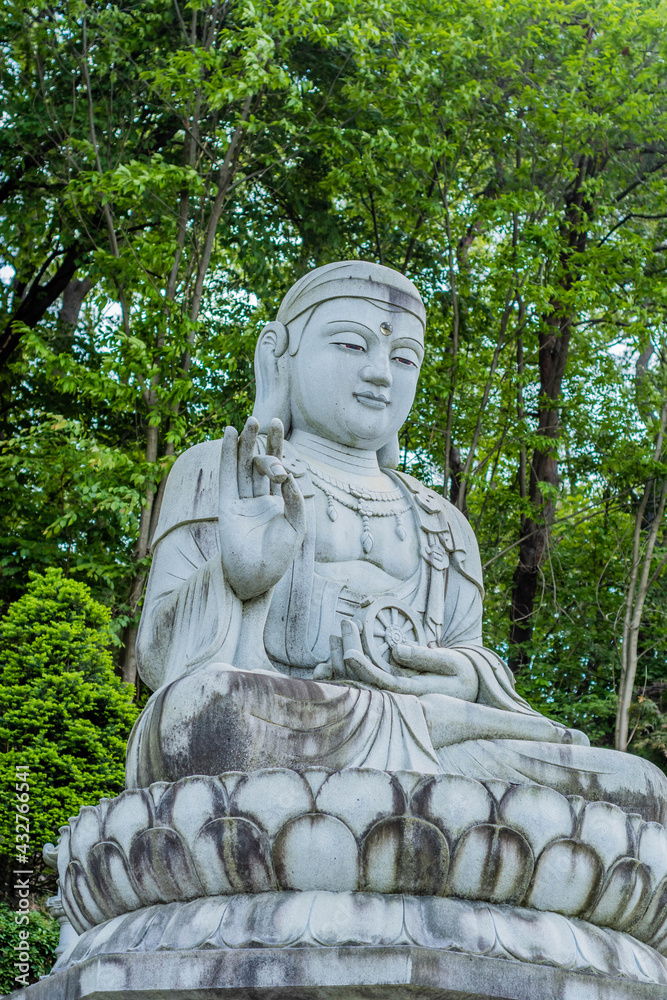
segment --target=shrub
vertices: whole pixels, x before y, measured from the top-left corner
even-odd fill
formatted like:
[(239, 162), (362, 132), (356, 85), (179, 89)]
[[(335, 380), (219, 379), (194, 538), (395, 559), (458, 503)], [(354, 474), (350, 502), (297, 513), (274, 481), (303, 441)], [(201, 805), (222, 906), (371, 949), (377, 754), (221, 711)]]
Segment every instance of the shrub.
[[(48, 974), (55, 961), (55, 953), (59, 937), (59, 923), (47, 913), (34, 910), (29, 913), (29, 924), (22, 929), (28, 929), (29, 958), (30, 972), (27, 983), (36, 982), (40, 976)], [(19, 936), (19, 926), (16, 921), (16, 913), (5, 903), (0, 902), (0, 994), (10, 993), (22, 987), (22, 983), (16, 981), (17, 970), (14, 966), (16, 951), (15, 945), (21, 944)]]
[(65, 577), (60, 570), (52, 569), (41, 575), (33, 575), (25, 594), (12, 604), (0, 624), (0, 644), (3, 650), (0, 668), (0, 775), (5, 793), (0, 796), (0, 854), (6, 894), (11, 892), (15, 853), (16, 764), (29, 767), (30, 799), (28, 812), (31, 860), (36, 876), (44, 871), (41, 853), (44, 842), (55, 842), (59, 828), (85, 804), (96, 804), (101, 797), (118, 794), (124, 788), (124, 758), (126, 741), (138, 711), (133, 701), (134, 688), (123, 685), (115, 674), (111, 652), (110, 611), (94, 599), (87, 585)]

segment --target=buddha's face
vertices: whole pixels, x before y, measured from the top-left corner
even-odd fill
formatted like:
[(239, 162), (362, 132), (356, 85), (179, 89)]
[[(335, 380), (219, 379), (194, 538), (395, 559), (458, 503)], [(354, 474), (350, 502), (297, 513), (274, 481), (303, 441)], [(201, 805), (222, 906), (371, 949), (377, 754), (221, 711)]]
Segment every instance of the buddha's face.
[(332, 300), (317, 307), (306, 326), (297, 353), (291, 360), (291, 416), (293, 428), (307, 431), (348, 446), (377, 450), (393, 439), (407, 417), (413, 401), (423, 354), (423, 330), (420, 321), (412, 314), (378, 302), (353, 298)]

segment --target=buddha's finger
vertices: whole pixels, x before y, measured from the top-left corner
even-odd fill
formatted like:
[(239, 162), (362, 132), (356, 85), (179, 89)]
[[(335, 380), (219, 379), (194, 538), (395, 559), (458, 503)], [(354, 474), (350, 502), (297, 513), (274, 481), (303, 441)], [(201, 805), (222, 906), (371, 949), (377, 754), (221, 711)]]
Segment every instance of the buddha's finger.
[(219, 475), (219, 492), (220, 500), (230, 501), (238, 498), (237, 463), (238, 435), (234, 427), (227, 426), (223, 435)]
[(266, 496), (280, 490), (280, 485), (287, 479), (287, 474), (279, 460), (271, 456), (262, 455), (253, 457), (253, 497)]
[(275, 457), (271, 454), (254, 456), (254, 469), (261, 475), (266, 477), (273, 483), (282, 485), (286, 480), (288, 475), (279, 458)]
[(253, 497), (253, 458), (259, 427), (258, 421), (253, 417), (249, 417), (244, 427), (239, 440), (238, 475), (238, 494), (240, 498)]
[(360, 681), (373, 687), (394, 690), (399, 689), (399, 681), (381, 669), (375, 666), (361, 651), (361, 644), (360, 640), (357, 647), (344, 649), (343, 659), (350, 679)]
[[(282, 422), (279, 418), (273, 418), (270, 423), (268, 429), (266, 447), (267, 455), (276, 457), (279, 461), (282, 457), (284, 435), (284, 430)], [(270, 481), (270, 491), (271, 495), (279, 495), (282, 482), (277, 482), (272, 479)]]
[(447, 676), (456, 676), (458, 672), (457, 666), (447, 654), (447, 650), (443, 648), (431, 648), (423, 646), (404, 644), (398, 644), (392, 648), (392, 657), (400, 665), (421, 672), (430, 672), (437, 673)]
[(343, 658), (352, 653), (362, 656), (362, 643), (358, 626), (353, 620), (344, 618), (341, 624), (341, 632), (343, 647)]
[(292, 474), (290, 472), (280, 487), (284, 503), (284, 514), (285, 518), (292, 527), (299, 538), (303, 538), (305, 531), (305, 504), (303, 496)]
[(282, 422), (279, 418), (273, 418), (270, 422), (267, 434), (267, 454), (278, 458), (282, 458), (282, 454), (284, 435), (284, 430)]

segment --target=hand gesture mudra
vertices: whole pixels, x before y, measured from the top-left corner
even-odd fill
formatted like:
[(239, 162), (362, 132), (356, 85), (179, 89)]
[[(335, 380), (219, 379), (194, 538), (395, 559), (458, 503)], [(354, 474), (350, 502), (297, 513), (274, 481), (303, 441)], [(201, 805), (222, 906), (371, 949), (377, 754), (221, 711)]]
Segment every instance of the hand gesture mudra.
[(281, 578), (294, 560), (305, 533), (305, 509), (303, 497), (292, 475), (287, 472), (281, 462), (284, 432), (280, 419), (272, 420), (268, 431), (266, 455), (254, 455), (259, 427), (258, 421), (251, 416), (239, 436), (234, 428), (226, 427), (222, 443), (219, 486), (219, 524), (222, 564), (227, 580), (239, 598), (246, 601), (265, 593)]

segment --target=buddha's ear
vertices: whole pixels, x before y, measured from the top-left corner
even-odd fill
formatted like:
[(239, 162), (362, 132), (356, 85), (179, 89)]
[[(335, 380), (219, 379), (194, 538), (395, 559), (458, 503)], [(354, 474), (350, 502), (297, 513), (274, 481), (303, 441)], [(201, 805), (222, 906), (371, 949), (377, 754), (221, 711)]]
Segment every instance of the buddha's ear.
[(288, 330), (282, 323), (275, 321), (265, 325), (260, 334), (256, 347), (254, 361), (256, 388), (256, 395), (253, 415), (260, 423), (260, 432), (267, 432), (270, 421), (276, 417), (282, 421), (286, 435), (290, 430), (289, 383), (288, 358), (286, 353), (288, 345)]
[(397, 469), (400, 459), (400, 450), (398, 434), (393, 439), (379, 449), (377, 453), (378, 465), (382, 468)]

